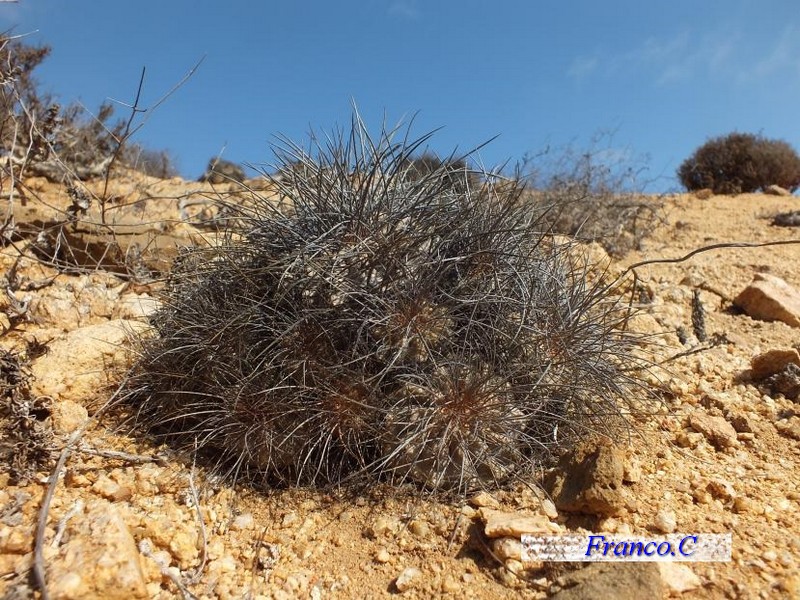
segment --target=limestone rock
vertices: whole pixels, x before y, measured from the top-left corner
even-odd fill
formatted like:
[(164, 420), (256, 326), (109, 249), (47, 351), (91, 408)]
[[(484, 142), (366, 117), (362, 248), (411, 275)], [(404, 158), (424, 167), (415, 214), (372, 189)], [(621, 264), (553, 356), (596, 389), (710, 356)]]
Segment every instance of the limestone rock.
[(495, 555), (502, 560), (512, 559), (515, 560), (520, 561), (522, 556), (522, 545), (521, 540), (517, 537), (503, 537), (492, 540), (492, 549)]
[(659, 531), (663, 533), (672, 533), (676, 531), (677, 527), (677, 517), (673, 510), (662, 509), (658, 511), (654, 518), (654, 527)]
[(610, 516), (620, 513), (626, 504), (623, 489), (623, 482), (625, 471), (625, 453), (606, 439), (585, 443), (577, 447), (574, 452), (564, 457), (561, 461), (551, 485), (551, 493), (559, 510), (591, 514), (599, 516)]
[(51, 409), (51, 421), (53, 429), (56, 433), (65, 434), (70, 434), (79, 429), (88, 420), (88, 413), (85, 407), (82, 405), (70, 400), (61, 400), (63, 401), (53, 403)]
[(109, 383), (108, 375), (111, 370), (124, 365), (128, 355), (128, 346), (126, 342), (131, 332), (145, 330), (147, 325), (138, 321), (115, 320), (74, 330), (61, 339), (52, 342), (47, 353), (32, 363), (31, 370), (35, 378), (30, 388), (34, 394), (54, 397), (58, 402), (68, 400), (85, 406)]
[(145, 294), (131, 294), (122, 295), (115, 307), (113, 317), (120, 319), (145, 320), (153, 315), (160, 307), (160, 303), (157, 299)]
[(499, 503), (497, 499), (486, 491), (480, 491), (473, 496), (469, 501), (470, 505), (476, 508), (488, 507), (489, 508), (499, 508)]
[(484, 522), (486, 536), (490, 538), (519, 537), (524, 534), (539, 533), (557, 533), (561, 530), (544, 515), (527, 515), (488, 508), (482, 508), (479, 515)]
[(59, 549), (58, 554), (48, 561), (47, 568), (48, 588), (52, 599), (67, 600), (116, 600), (148, 598), (146, 585), (135, 541), (115, 506), (105, 500), (97, 500), (88, 504), (82, 514), (68, 520), (66, 542)]
[(667, 590), (673, 593), (679, 594), (696, 589), (701, 585), (700, 579), (692, 570), (689, 566), (680, 563), (672, 562), (659, 562), (658, 565), (662, 581)]
[(588, 598), (613, 598), (617, 600), (638, 600), (644, 598), (662, 598), (664, 588), (657, 563), (631, 563), (597, 562), (560, 577), (557, 582), (561, 590), (550, 596), (551, 600), (582, 600)]
[(694, 192), (694, 196), (699, 199), (704, 200), (708, 199), (714, 196), (714, 191), (709, 188), (702, 188)]
[(97, 480), (92, 486), (92, 490), (101, 496), (113, 502), (117, 502), (127, 500), (132, 497), (132, 490), (127, 486), (122, 486), (117, 483), (104, 474), (100, 474)]
[(689, 418), (689, 422), (692, 428), (704, 435), (711, 444), (718, 449), (724, 449), (735, 445), (737, 441), (736, 431), (732, 425), (722, 417), (711, 416), (702, 411), (694, 411)]
[(758, 380), (781, 372), (790, 364), (794, 364), (800, 367), (800, 352), (793, 348), (788, 349), (774, 349), (761, 354), (754, 357), (751, 361), (752, 378)]
[(780, 321), (794, 327), (800, 327), (800, 292), (781, 278), (769, 274), (757, 273), (753, 280), (734, 300), (734, 304), (754, 319), (769, 321)]
[(408, 567), (402, 571), (395, 581), (395, 586), (400, 593), (410, 589), (416, 585), (422, 573), (417, 567)]

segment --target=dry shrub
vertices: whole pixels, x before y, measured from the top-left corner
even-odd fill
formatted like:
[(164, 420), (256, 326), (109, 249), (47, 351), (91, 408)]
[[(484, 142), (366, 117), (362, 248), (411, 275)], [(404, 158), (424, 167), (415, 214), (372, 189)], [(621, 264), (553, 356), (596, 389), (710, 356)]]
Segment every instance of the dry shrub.
[(763, 191), (770, 185), (777, 185), (793, 192), (800, 187), (800, 155), (785, 141), (765, 138), (759, 134), (735, 133), (710, 139), (700, 147), (679, 166), (677, 173), (682, 184), (690, 191), (708, 188), (717, 194), (736, 194)]
[(386, 131), (373, 139), (357, 117), (349, 130), (322, 137), (327, 145), (306, 151), (287, 140), (277, 151), (283, 167), (272, 181), (284, 203), (264, 198), (251, 208), (241, 208), (221, 246), (190, 250), (176, 263), (153, 324), (158, 335), (141, 341), (141, 357), (129, 374), (123, 396), (136, 424), (162, 440), (209, 459), (225, 473), (270, 485), (335, 485), (386, 481), (397, 484), (411, 482), (427, 490), (456, 492), (500, 486), (528, 477), (587, 431), (616, 432), (621, 416), (640, 407), (647, 394), (637, 375), (639, 338), (625, 330), (630, 308), (616, 296), (617, 283), (593, 271), (575, 244), (555, 239), (543, 214), (520, 200), (523, 187), (487, 176), (481, 186), (453, 187), (447, 164), (410, 178), (408, 168), (419, 143)]
[(517, 178), (524, 181), (529, 191), (529, 199), (542, 214), (542, 219), (555, 232), (583, 241), (600, 243), (610, 254), (618, 256), (632, 250), (641, 249), (643, 241), (663, 222), (663, 204), (660, 198), (646, 195), (641, 191), (644, 185), (640, 178), (645, 169), (643, 161), (628, 158), (627, 153), (616, 150), (612, 145), (613, 137), (609, 134), (600, 134), (593, 139), (588, 149), (569, 147), (560, 151), (548, 150), (532, 157), (526, 157), (517, 168)]
[(24, 485), (38, 473), (50, 466), (54, 453), (53, 433), (48, 419), (50, 412), (48, 399), (33, 397), (28, 386), (30, 375), (25, 365), (16, 354), (0, 349), (0, 464), (8, 467), (12, 483)]
[[(129, 143), (129, 122), (123, 119), (113, 120), (114, 106), (103, 102), (96, 114), (91, 114), (79, 103), (62, 108), (51, 95), (41, 90), (34, 76), (34, 71), (47, 57), (52, 50), (46, 46), (36, 47), (27, 45), (20, 39), (2, 33), (0, 37), (0, 151), (5, 159), (5, 171), (21, 181), (24, 175), (40, 175), (54, 181), (70, 182), (104, 177), (113, 163), (129, 168), (140, 169), (148, 164), (140, 160), (143, 153), (153, 153), (137, 144)], [(175, 173), (168, 153), (160, 151), (157, 167), (161, 173)]]
[[(139, 105), (144, 79), (144, 71), (127, 119), (116, 119), (113, 105), (105, 102), (94, 115), (77, 105), (62, 108), (41, 91), (33, 76), (33, 71), (49, 53), (49, 48), (30, 48), (21, 40), (0, 35), (0, 142), (0, 195), (9, 201), (0, 226), (0, 245), (13, 247), (17, 253), (65, 273), (84, 273), (105, 269), (127, 279), (150, 281), (152, 276), (144, 265), (144, 259), (154, 266), (162, 262), (156, 249), (158, 235), (142, 220), (144, 204), (154, 196), (147, 188), (155, 183), (149, 178), (140, 176), (141, 171), (150, 176), (171, 177), (176, 172), (168, 152), (149, 150), (131, 140), (152, 110)], [(57, 185), (44, 186), (32, 176), (42, 176)], [(180, 83), (155, 104), (154, 109), (184, 82)], [(125, 179), (125, 186), (111, 180), (118, 174)], [(180, 199), (158, 198), (174, 205)], [(127, 195), (124, 199), (119, 192), (122, 188)]]

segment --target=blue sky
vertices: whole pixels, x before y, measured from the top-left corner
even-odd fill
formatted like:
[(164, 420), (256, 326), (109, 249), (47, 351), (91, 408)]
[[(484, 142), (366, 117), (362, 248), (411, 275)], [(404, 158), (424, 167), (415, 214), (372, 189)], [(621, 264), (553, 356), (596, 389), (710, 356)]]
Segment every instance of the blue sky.
[(650, 189), (664, 191), (678, 188), (673, 174), (677, 165), (708, 137), (738, 130), (782, 138), (800, 150), (800, 11), (796, 0), (605, 0), (495, 0), (369, 0), (256, 2), (192, 0), (140, 0), (134, 2), (75, 0), (21, 0), (16, 4), (0, 3), (0, 28), (32, 33), (28, 41), (52, 45), (53, 53), (37, 74), (41, 83), (66, 103), (77, 99), (93, 110), (106, 98), (131, 101), (143, 66), (147, 67), (143, 104), (148, 107), (175, 84), (201, 57), (206, 57), (196, 74), (151, 116), (136, 138), (143, 144), (172, 151), (184, 176), (197, 177), (209, 158), (223, 150), (225, 159), (262, 165), (272, 160), (269, 143), (277, 133), (304, 142), (311, 128), (324, 131), (349, 122), (352, 99), (369, 124), (378, 128), (384, 114), (391, 123), (418, 112), (413, 131), (419, 134), (444, 126), (431, 142), (432, 149), (447, 155), (456, 147), (464, 151), (498, 135), (479, 155), (487, 167), (565, 143), (584, 146), (600, 131), (612, 131), (615, 155), (649, 156)]

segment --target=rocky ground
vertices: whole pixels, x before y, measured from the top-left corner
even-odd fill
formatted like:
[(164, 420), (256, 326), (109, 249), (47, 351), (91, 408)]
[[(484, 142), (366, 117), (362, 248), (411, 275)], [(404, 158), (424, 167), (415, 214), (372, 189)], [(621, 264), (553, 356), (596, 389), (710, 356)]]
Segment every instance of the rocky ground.
[[(652, 335), (658, 361), (682, 354), (654, 370), (652, 383), (664, 401), (649, 417), (636, 421), (629, 437), (586, 444), (546, 477), (553, 499), (525, 486), (457, 501), (415, 497), (407, 491), (377, 488), (362, 494), (310, 490), (258, 491), (218, 482), (190, 460), (121, 432), (113, 414), (86, 421), (114, 394), (115, 379), (131, 358), (130, 334), (146, 326), (157, 288), (145, 275), (170, 263), (179, 245), (213, 242), (216, 199), (247, 200), (231, 186), (137, 179), (114, 181), (102, 225), (84, 226), (83, 221), (102, 221), (96, 202), (74, 226), (61, 218), (76, 203), (75, 194), (43, 180), (27, 180), (28, 198), (7, 197), (5, 213), (16, 217), (0, 256), (0, 271), (6, 293), (0, 300), (0, 346), (6, 351), (0, 364), (4, 409), (0, 472), (0, 598), (25, 598), (35, 593), (30, 579), (36, 524), (53, 465), (70, 438), (74, 440), (47, 514), (42, 558), (51, 598), (343, 598), (358, 597), (581, 598), (610, 593), (616, 597), (767, 598), (800, 596), (800, 411), (797, 404), (800, 358), (800, 282), (800, 245), (713, 250), (679, 263), (639, 266), (640, 298), (648, 309), (632, 326)], [(704, 245), (737, 241), (760, 243), (800, 238), (800, 228), (771, 226), (773, 214), (800, 208), (796, 197), (750, 195), (704, 198), (682, 195), (666, 198), (667, 220), (643, 247), (613, 263), (614, 270), (651, 258), (676, 258)], [(672, 532), (733, 534), (733, 559), (730, 563), (598, 564), (521, 563), (518, 539), (522, 532), (587, 532), (649, 535)], [(18, 248), (36, 242), (42, 260), (18, 259)], [(108, 247), (108, 231), (115, 232), (120, 245)], [(757, 276), (762, 280), (744, 296), (739, 296)]]

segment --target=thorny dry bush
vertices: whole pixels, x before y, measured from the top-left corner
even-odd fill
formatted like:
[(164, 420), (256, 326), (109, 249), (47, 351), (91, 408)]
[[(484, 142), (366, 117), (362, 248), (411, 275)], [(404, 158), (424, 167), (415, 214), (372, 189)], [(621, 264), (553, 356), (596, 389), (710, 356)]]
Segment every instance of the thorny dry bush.
[(408, 174), (412, 158), (428, 137), (411, 142), (407, 132), (395, 141), (396, 131), (384, 131), (374, 140), (356, 116), (349, 131), (328, 136), (326, 146), (314, 144), (308, 150), (287, 141), (276, 151), (285, 167), (273, 181), (283, 202), (265, 199), (235, 215), (222, 245), (188, 251), (175, 266), (154, 325), (158, 335), (142, 340), (141, 358), (129, 374), (124, 395), (134, 422), (160, 439), (210, 458), (221, 471), (269, 485), (333, 485), (382, 481), (416, 484), (426, 490), (462, 493), (475, 488), (492, 488), (528, 477), (586, 431), (612, 432), (620, 425), (619, 416), (647, 406), (648, 395), (636, 369), (646, 367), (636, 349), (642, 340), (624, 329), (631, 310), (615, 293), (619, 283), (596, 271), (574, 243), (557, 239), (547, 218), (552, 207), (525, 202), (523, 187), (483, 173), (479, 182), (466, 171), (462, 185), (452, 186), (454, 170), (443, 164), (425, 173)]
[(48, 46), (35, 47), (27, 45), (20, 39), (0, 33), (0, 144), (5, 168), (13, 170), (20, 181), (22, 174), (46, 177), (52, 181), (71, 182), (103, 177), (114, 162), (119, 167), (139, 169), (154, 177), (170, 177), (176, 172), (167, 152), (148, 150), (130, 140), (131, 130), (129, 122), (123, 119), (114, 120), (114, 105), (108, 102), (102, 104), (96, 114), (92, 114), (79, 104), (62, 107), (51, 95), (40, 90), (33, 73), (52, 51)]
[(642, 191), (641, 175), (645, 169), (643, 161), (629, 159), (625, 151), (620, 152), (611, 145), (614, 136), (603, 134), (596, 137), (585, 151), (570, 146), (560, 152), (547, 150), (539, 154), (525, 158), (516, 168), (518, 178), (524, 181), (529, 190), (531, 201), (549, 209), (543, 218), (553, 231), (581, 240), (598, 242), (612, 255), (619, 256), (631, 250), (641, 249), (641, 245), (665, 219), (662, 200), (645, 195)]

